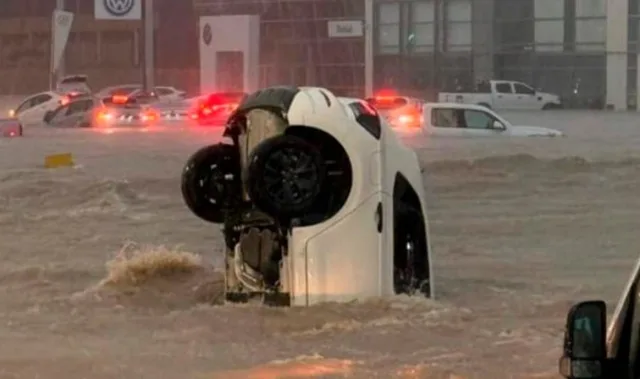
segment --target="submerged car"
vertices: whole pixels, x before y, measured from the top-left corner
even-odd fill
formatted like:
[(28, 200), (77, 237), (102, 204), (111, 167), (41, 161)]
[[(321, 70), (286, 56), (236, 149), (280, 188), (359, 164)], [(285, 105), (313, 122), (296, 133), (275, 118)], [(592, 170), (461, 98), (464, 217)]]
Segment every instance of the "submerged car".
[(9, 117), (18, 119), (22, 125), (34, 124), (41, 123), (46, 113), (57, 109), (60, 105), (64, 105), (70, 102), (74, 97), (86, 95), (90, 90), (87, 84), (87, 77), (84, 75), (73, 75), (64, 78), (59, 82), (55, 90), (42, 92), (35, 94), (29, 96), (19, 104), (16, 108), (9, 111)]
[(458, 136), (479, 137), (483, 136), (494, 137), (502, 136), (517, 137), (533, 137), (537, 136), (552, 137), (564, 136), (561, 131), (544, 127), (514, 125), (494, 111), (486, 107), (478, 105), (454, 103), (425, 103), (424, 108), (424, 131), (430, 135), (443, 136)]
[(365, 100), (372, 106), (377, 109), (378, 113), (385, 117), (388, 123), (397, 128), (422, 128), (424, 125), (423, 108), (424, 102), (420, 99), (404, 96), (400, 96), (383, 92), (374, 97), (368, 98)]
[(224, 134), (230, 141), (203, 147), (188, 159), (182, 175), (182, 192), (185, 203), (194, 214), (211, 223), (222, 224), (226, 242), (225, 265), (225, 299), (231, 302), (243, 302), (256, 298), (265, 303), (289, 306), (305, 306), (325, 302), (345, 302), (402, 293), (433, 297), (434, 291), (426, 205), (421, 172), (416, 154), (402, 144), (381, 116), (364, 100), (339, 98), (324, 88), (271, 87), (261, 90), (246, 97), (227, 121)]
[(88, 95), (86, 96), (79, 96), (62, 105), (58, 106), (55, 110), (49, 111), (44, 115), (43, 121), (46, 125), (54, 127), (67, 127), (71, 128), (76, 127), (92, 127), (94, 115), (96, 109), (102, 107), (101, 101), (95, 97)]
[[(106, 102), (107, 102), (114, 96), (122, 96), (135, 97), (140, 94), (144, 94), (147, 92), (143, 90), (143, 86), (138, 84), (125, 84), (123, 85), (111, 86), (102, 89), (96, 93), (96, 97), (97, 97)], [(170, 86), (156, 86), (150, 91), (156, 98), (158, 102), (172, 102), (181, 101), (186, 97), (186, 92)]]
[(191, 108), (189, 111), (189, 118), (193, 121), (202, 126), (224, 126), (226, 122), (242, 101), (246, 98), (247, 94), (242, 92), (215, 92), (192, 100)]
[(23, 128), (19, 121), (15, 119), (0, 119), (0, 137), (19, 137), (23, 136)]

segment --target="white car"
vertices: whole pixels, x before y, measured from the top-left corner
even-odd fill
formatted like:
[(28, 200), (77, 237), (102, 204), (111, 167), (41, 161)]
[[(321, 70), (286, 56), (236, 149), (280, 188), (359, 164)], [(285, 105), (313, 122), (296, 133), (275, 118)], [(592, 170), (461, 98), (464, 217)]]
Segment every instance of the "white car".
[(490, 108), (500, 110), (545, 110), (562, 108), (561, 98), (557, 95), (539, 91), (524, 83), (515, 81), (501, 80), (492, 80), (479, 83), (474, 92), (439, 93), (438, 98), (438, 102), (455, 102), (480, 105)]
[(339, 98), (324, 88), (272, 87), (249, 95), (230, 118), (225, 131), (231, 142), (207, 146), (195, 153), (188, 161), (183, 172), (182, 191), (185, 202), (192, 212), (206, 221), (223, 224), (226, 241), (226, 301), (235, 302), (257, 298), (268, 304), (306, 306), (326, 302), (346, 302), (403, 293), (434, 297), (434, 288), (426, 206), (421, 172), (416, 154), (401, 143), (393, 131), (364, 100)]
[(62, 78), (58, 83), (54, 91), (47, 91), (34, 94), (29, 96), (20, 104), (16, 108), (9, 111), (9, 117), (17, 119), (23, 125), (35, 124), (42, 123), (45, 115), (47, 112), (56, 110), (60, 106), (69, 103), (71, 99), (77, 96), (83, 96), (91, 92), (88, 84), (88, 79), (86, 75), (71, 75)]
[[(431, 135), (442, 136), (486, 136), (533, 137), (537, 136), (554, 137), (564, 136), (562, 132), (558, 130), (536, 126), (527, 126), (513, 125), (494, 111), (485, 107), (476, 105), (455, 103), (426, 103), (423, 108), (424, 124), (422, 131)], [(394, 130), (403, 131), (399, 127)]]
[(69, 101), (69, 97), (63, 93), (48, 91), (35, 94), (28, 97), (19, 105), (14, 109), (9, 112), (9, 117), (18, 119), (21, 124), (24, 125), (37, 124), (42, 122), (44, 117), (47, 112), (55, 110), (61, 105), (63, 105)]

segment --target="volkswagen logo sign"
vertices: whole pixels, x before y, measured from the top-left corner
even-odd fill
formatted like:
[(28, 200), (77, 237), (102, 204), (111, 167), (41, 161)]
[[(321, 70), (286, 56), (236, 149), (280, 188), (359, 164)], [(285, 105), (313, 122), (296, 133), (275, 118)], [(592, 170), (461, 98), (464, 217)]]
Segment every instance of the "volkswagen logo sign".
[(208, 23), (204, 25), (202, 33), (202, 37), (203, 41), (207, 46), (210, 45), (210, 44), (212, 40), (212, 29), (210, 25)]
[(136, 0), (103, 0), (104, 6), (106, 11), (112, 15), (118, 17), (124, 16), (130, 12), (133, 8)]

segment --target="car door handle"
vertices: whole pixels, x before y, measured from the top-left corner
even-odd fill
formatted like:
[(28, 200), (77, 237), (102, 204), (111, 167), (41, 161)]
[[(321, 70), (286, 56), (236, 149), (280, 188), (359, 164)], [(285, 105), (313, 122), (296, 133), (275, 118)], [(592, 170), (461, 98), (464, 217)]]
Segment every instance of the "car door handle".
[(381, 233), (383, 229), (383, 210), (382, 203), (378, 203), (375, 213), (375, 220), (378, 233)]
[(504, 97), (501, 95), (496, 96), (499, 98), (500, 98)]

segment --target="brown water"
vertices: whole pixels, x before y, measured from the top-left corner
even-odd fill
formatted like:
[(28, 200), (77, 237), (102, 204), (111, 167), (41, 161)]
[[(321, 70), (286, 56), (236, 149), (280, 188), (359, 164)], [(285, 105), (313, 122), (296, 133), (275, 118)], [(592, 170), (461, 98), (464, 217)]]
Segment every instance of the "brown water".
[[(212, 130), (102, 133), (87, 131), (30, 129), (24, 139), (0, 140), (0, 355), (0, 378), (155, 378), (299, 378), (304, 377), (397, 378), (555, 378), (564, 315), (572, 302), (589, 297), (615, 301), (637, 255), (639, 217), (637, 188), (640, 184), (640, 161), (635, 158), (640, 136), (633, 114), (565, 113), (523, 114), (508, 115), (514, 121), (564, 129), (569, 137), (556, 139), (409, 139), (420, 150), (428, 195), (438, 301), (397, 297), (360, 304), (326, 305), (302, 309), (270, 309), (253, 306), (219, 306), (221, 238), (216, 227), (198, 220), (184, 207), (179, 192), (179, 174), (186, 157), (199, 147), (220, 137)], [(48, 171), (41, 168), (44, 154), (73, 152), (78, 167)]]

